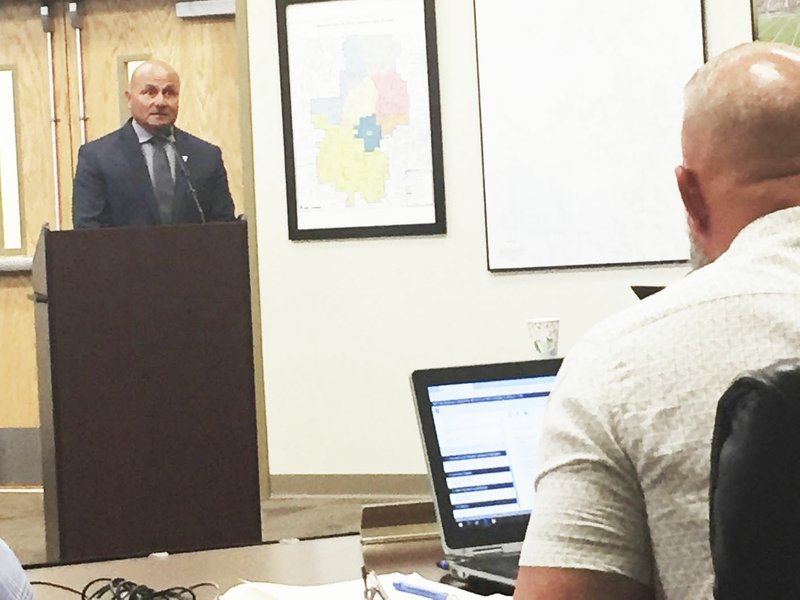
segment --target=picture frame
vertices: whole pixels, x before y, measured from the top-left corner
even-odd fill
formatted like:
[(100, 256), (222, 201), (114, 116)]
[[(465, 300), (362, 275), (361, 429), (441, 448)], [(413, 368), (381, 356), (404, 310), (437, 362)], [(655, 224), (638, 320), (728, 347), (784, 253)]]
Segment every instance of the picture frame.
[(434, 0), (276, 0), (283, 117), (289, 240), (301, 240), (444, 234), (446, 230)]
[(753, 41), (778, 42), (800, 47), (800, 0), (751, 0), (751, 8)]

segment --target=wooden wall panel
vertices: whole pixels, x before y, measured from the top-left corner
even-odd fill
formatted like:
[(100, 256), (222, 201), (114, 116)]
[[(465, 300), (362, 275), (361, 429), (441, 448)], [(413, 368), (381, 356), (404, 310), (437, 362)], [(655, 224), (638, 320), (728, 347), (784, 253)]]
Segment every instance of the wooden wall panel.
[[(21, 0), (0, 3), (0, 65), (11, 65), (14, 69), (16, 107), (22, 212), (25, 225), (23, 232), (23, 247), (26, 255), (32, 253), (42, 222), (54, 222), (54, 201), (47, 51), (47, 38), (41, 24), (38, 4)], [(63, 21), (57, 24), (63, 27)]]
[[(14, 72), (22, 219), (23, 223), (23, 254), (32, 254), (40, 228), (44, 222), (54, 223), (55, 215), (47, 50), (47, 38), (41, 23), (38, 3), (21, 0), (6, 0), (0, 4), (0, 64), (13, 67)], [(30, 274), (0, 273), (0, 401), (0, 427), (35, 427), (39, 424), (32, 304), (26, 297), (31, 291)], [(56, 31), (54, 38), (63, 40), (63, 20), (57, 16), (54, 20)], [(61, 129), (69, 126), (67, 117), (58, 125)], [(66, 99), (66, 88), (62, 86), (59, 93)], [(61, 115), (66, 107), (62, 100)], [(55, 44), (56, 52), (64, 51)]]
[(31, 291), (31, 280), (29, 274), (0, 273), (0, 337), (3, 341), (0, 353), (0, 427), (37, 427), (39, 423), (34, 338), (33, 303), (27, 298)]
[(164, 60), (174, 66), (181, 76), (181, 94), (178, 126), (221, 147), (229, 177), (231, 190), (239, 213), (242, 206), (242, 175), (241, 142), (239, 127), (239, 93), (235, 21), (230, 17), (190, 19), (181, 19), (176, 16), (174, 0), (84, 0), (82, 4), (84, 12), (83, 44), (85, 92), (88, 138), (94, 139), (120, 126), (118, 61), (127, 57), (144, 55)]

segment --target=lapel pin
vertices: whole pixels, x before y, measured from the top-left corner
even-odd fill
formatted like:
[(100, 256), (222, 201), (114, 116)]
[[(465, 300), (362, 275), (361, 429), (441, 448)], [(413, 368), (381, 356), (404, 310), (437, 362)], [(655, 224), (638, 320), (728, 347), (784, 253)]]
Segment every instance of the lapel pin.
[(182, 158), (184, 162), (187, 162), (189, 157), (187, 156), (189, 155), (182, 155)]

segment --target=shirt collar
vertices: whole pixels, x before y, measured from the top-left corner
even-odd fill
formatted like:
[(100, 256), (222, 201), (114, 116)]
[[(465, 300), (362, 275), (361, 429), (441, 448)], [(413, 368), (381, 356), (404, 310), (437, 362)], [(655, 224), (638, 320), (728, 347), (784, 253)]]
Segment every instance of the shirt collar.
[[(136, 120), (132, 119), (131, 122), (133, 129), (137, 136), (139, 143), (142, 144), (149, 142), (154, 136), (137, 122)], [(174, 132), (174, 128), (172, 128), (170, 135), (165, 137), (167, 140), (173, 143), (175, 142)]]
[(767, 237), (777, 234), (788, 234), (796, 237), (797, 226), (800, 222), (800, 206), (794, 206), (769, 213), (756, 219), (746, 226), (739, 232), (730, 245), (729, 249), (737, 249), (741, 246), (747, 246), (753, 240), (758, 238)]

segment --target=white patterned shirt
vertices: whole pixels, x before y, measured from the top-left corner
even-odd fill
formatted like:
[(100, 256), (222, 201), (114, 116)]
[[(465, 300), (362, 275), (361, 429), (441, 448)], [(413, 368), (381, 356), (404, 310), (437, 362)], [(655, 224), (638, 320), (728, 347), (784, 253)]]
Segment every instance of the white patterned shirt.
[(746, 226), (718, 260), (593, 328), (566, 358), (548, 405), (536, 498), (520, 561), (522, 565), (581, 568), (622, 574), (654, 586), (658, 598), (695, 600), (712, 597), (713, 578), (709, 542), (708, 494), (711, 440), (717, 402), (732, 380), (744, 371), (760, 368), (780, 359), (800, 356), (800, 206), (771, 213)]
[(0, 538), (0, 599), (5, 600), (33, 600), (33, 596), (31, 588), (26, 575), (16, 556), (4, 541)]

